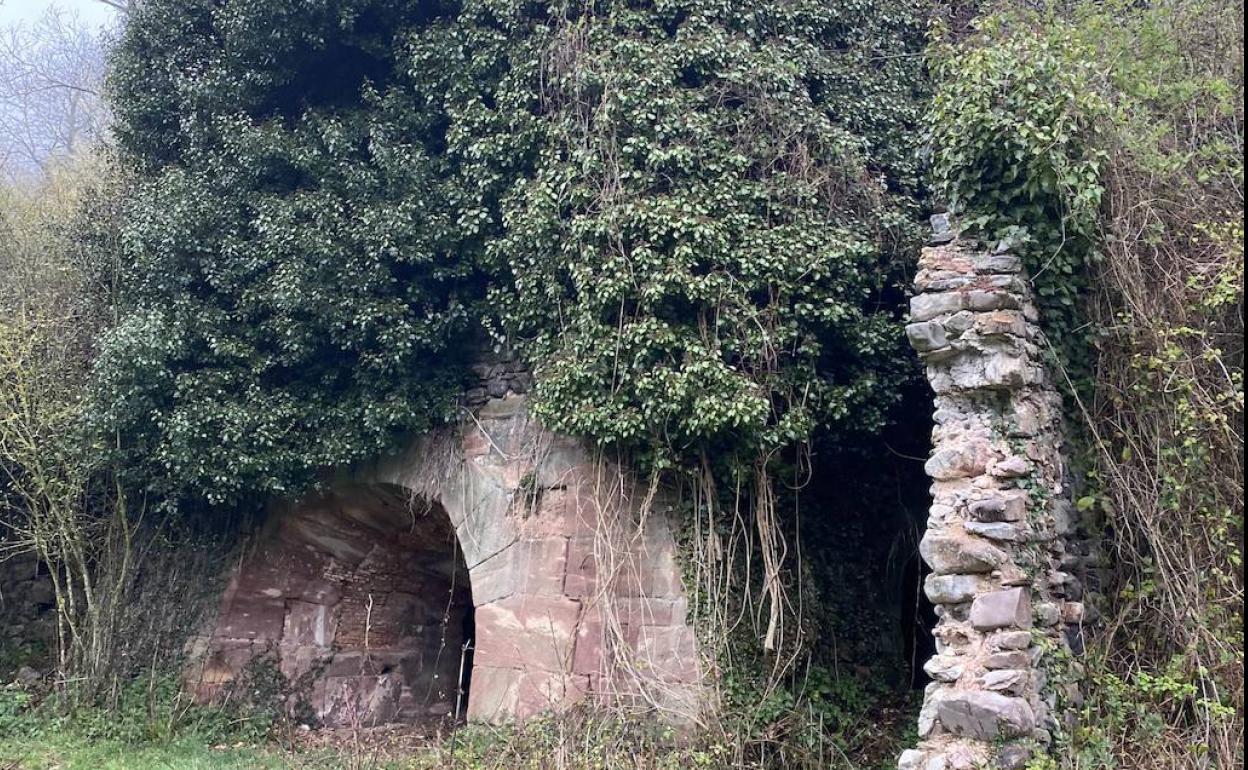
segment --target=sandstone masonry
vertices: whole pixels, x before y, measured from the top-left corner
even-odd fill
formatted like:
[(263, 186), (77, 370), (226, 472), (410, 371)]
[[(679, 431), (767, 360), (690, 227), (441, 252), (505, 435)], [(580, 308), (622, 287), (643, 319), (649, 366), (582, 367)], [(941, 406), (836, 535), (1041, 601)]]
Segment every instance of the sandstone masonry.
[[(468, 681), (467, 716), (472, 721), (507, 722), (589, 700), (627, 705), (682, 721), (698, 718), (700, 664), (662, 494), (648, 496), (624, 472), (592, 457), (578, 442), (548, 433), (527, 415), (528, 374), (514, 358), (495, 356), (481, 360), (466, 388), (460, 425), (415, 438), (404, 451), (327, 483), (325, 493), (275, 508), (251, 555), (235, 570), (211, 630), (195, 642), (198, 660), (190, 682), (205, 701), (229, 689), (256, 659), (272, 659), (296, 690), (292, 711), (310, 710), (313, 720), (325, 724), (372, 724), (450, 714), (460, 681)], [(475, 638), (465, 678), (458, 675), (468, 625), (447, 619), (472, 613)]]
[(932, 506), (919, 551), (932, 570), (924, 589), (937, 610), (936, 655), (924, 665), (931, 678), (919, 719), (920, 745), (900, 756), (899, 770), (968, 770), (985, 767), (1020, 768), (1036, 750), (1048, 745), (1059, 720), (1057, 686), (1046, 678), (1046, 666), (1060, 650), (1081, 649), (1083, 557), (1076, 553), (1076, 519), (1063, 460), (1061, 399), (1044, 364), (1045, 341), (1038, 325), (1038, 313), (1020, 259), (1001, 246), (992, 250), (958, 237), (942, 214), (933, 218), (936, 233), (921, 255), (907, 335), (924, 362), (934, 395), (933, 451), (924, 469), (932, 479)]

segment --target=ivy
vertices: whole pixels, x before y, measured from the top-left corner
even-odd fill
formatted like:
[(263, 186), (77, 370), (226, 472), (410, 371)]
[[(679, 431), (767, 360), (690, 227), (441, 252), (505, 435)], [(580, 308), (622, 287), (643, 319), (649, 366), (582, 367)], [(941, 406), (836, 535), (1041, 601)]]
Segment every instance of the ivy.
[(1090, 376), (1090, 336), (1078, 309), (1089, 288), (1089, 265), (1095, 259), (1098, 218), (1104, 192), (1101, 175), (1106, 155), (1095, 140), (1098, 123), (1109, 107), (1093, 84), (1096, 77), (1089, 48), (1080, 39), (1059, 33), (1063, 25), (1037, 20), (1020, 13), (982, 17), (977, 34), (964, 40), (935, 44), (930, 51), (936, 88), (927, 117), (933, 184), (948, 206), (962, 217), (965, 229), (991, 240), (1006, 240), (1025, 255), (1050, 337), (1057, 345), (1068, 367), (1080, 377)]
[(136, 483), (221, 504), (299, 492), (323, 471), (372, 457), (448, 415), (467, 340), (481, 323), (522, 351), (539, 375), (533, 408), (550, 427), (667, 466), (706, 457), (749, 457), (800, 444), (818, 425), (869, 431), (884, 422), (900, 381), (912, 373), (898, 321), (905, 256), (913, 248), (923, 41), (921, 3), (710, 1), (572, 4), (477, 0), (446, 4), (371, 0), (249, 3), (152, 0), (135, 12), (116, 57), (111, 85), (123, 155), (142, 180), (125, 216), (125, 316), (105, 344), (98, 371), (98, 422), (118, 434)]

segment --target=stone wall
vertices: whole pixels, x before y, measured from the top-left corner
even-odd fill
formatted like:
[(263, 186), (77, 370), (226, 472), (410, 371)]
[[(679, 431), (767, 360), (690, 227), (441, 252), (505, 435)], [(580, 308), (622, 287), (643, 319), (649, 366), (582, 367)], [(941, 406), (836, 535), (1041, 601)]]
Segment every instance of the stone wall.
[(1061, 399), (1045, 364), (1045, 345), (1030, 287), (1019, 258), (1003, 248), (988, 249), (949, 230), (944, 217), (934, 217), (938, 232), (921, 254), (907, 335), (924, 362), (934, 396), (933, 451), (924, 468), (932, 480), (932, 504), (920, 551), (933, 573), (925, 581), (925, 593), (937, 607), (937, 654), (924, 665), (931, 678), (919, 719), (920, 746), (901, 755), (900, 770), (966, 770), (983, 767), (1018, 768), (1049, 743), (1060, 718), (1058, 695), (1071, 695), (1047, 673), (1062, 651), (1080, 649), (1083, 615), (1080, 555), (1069, 551), (1077, 525), (1064, 461)]
[[(412, 596), (431, 591), (444, 599), (454, 573), (443, 562), (461, 565), (470, 587), (475, 633), (467, 699), (468, 719), (500, 723), (594, 699), (660, 712), (679, 720), (696, 718), (700, 707), (700, 665), (662, 494), (642, 513), (644, 494), (625, 473), (595, 459), (577, 442), (550, 434), (528, 416), (526, 394), (531, 377), (518, 362), (504, 355), (483, 359), (465, 390), (463, 418), (457, 426), (414, 439), (404, 451), (329, 482), (329, 493), (277, 509), (252, 556), (235, 573), (211, 633), (199, 641), (202, 661), (195, 674), (199, 694), (208, 699), (236, 680), (251, 660), (274, 654), (289, 679), (311, 678), (315, 716), (327, 724), (343, 724), (349, 702), (368, 724), (446, 709), (453, 689), (428, 687), (435, 673), (441, 681), (456, 681), (461, 634), (445, 645), (455, 666), (431, 661), (421, 629), (431, 625)], [(403, 607), (392, 619), (401, 629), (385, 646), (382, 666), (360, 642), (360, 614), (348, 615), (349, 594), (385, 596)], [(415, 530), (395, 526), (414, 516), (441, 521), (445, 532), (428, 523)], [(392, 565), (384, 582), (376, 582), (364, 565), (380, 561)], [(377, 496), (406, 503), (387, 513), (378, 513)]]
[[(51, 650), (55, 643), (54, 611), (55, 607), (55, 593), (51, 579), (33, 552), (20, 551), (9, 554), (0, 564), (0, 649), (15, 651), (29, 650), (33, 647)], [(12, 671), (0, 671), (0, 676), (11, 675)]]

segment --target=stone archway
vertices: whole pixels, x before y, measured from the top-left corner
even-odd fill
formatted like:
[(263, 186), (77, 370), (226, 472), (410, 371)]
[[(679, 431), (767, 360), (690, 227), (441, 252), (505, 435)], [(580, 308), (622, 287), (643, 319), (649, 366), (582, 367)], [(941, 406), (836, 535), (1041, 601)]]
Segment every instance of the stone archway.
[(473, 605), (468, 576), (449, 519), (440, 507), (410, 499), (400, 489), (384, 485), (344, 484), (275, 512), (254, 550), (237, 569), (224, 596), (200, 679), (200, 695), (213, 696), (257, 656), (267, 655), (290, 684), (292, 711), (326, 725), (371, 724), (455, 715), (461, 701), (461, 654), (471, 631)]
[[(639, 499), (625, 473), (604, 470), (575, 442), (548, 433), (528, 417), (524, 375), (514, 363), (496, 362), (480, 366), (481, 384), (467, 390), (466, 418), (459, 426), (416, 438), (403, 452), (347, 474), (319, 496), (273, 512), (253, 555), (234, 571), (195, 677), (200, 698), (211, 698), (261, 655), (275, 655), (286, 680), (310, 689), (313, 714), (324, 723), (342, 724), (349, 705), (368, 722), (402, 721), (426, 712), (455, 710), (448, 700), (455, 689), (430, 683), (457, 683), (463, 632), (456, 635), (451, 612), (433, 628), (427, 602), (408, 599), (402, 585), (420, 581), (454, 611), (470, 594), (475, 635), (466, 714), (471, 721), (505, 722), (589, 700), (627, 704), (683, 721), (698, 718), (700, 665), (666, 510), (658, 503), (637, 517)], [(369, 595), (387, 595), (383, 627), (385, 656), (371, 655), (361, 648), (361, 611), (354, 605)], [(320, 555), (292, 573), (274, 554), (292, 553), (292, 547)]]

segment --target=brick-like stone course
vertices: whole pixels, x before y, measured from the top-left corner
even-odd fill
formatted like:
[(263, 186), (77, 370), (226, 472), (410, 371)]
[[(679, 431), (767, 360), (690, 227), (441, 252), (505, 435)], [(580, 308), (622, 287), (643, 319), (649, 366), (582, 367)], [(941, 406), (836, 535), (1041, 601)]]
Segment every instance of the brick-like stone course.
[(919, 719), (920, 745), (904, 752), (898, 763), (901, 770), (966, 770), (983, 767), (1019, 767), (1049, 742), (1059, 717), (1039, 663), (1044, 647), (1063, 647), (1080, 633), (1076, 619), (1083, 617), (1078, 558), (1072, 558), (1074, 519), (1064, 461), (1061, 399), (1043, 362), (1045, 346), (1035, 304), (1020, 259), (1003, 248), (990, 249), (960, 237), (942, 216), (934, 218), (936, 233), (921, 255), (907, 336), (924, 363), (934, 395), (933, 450), (925, 468), (932, 481), (932, 507), (919, 551), (932, 570), (924, 590), (937, 609), (937, 653), (924, 667), (931, 677)]

